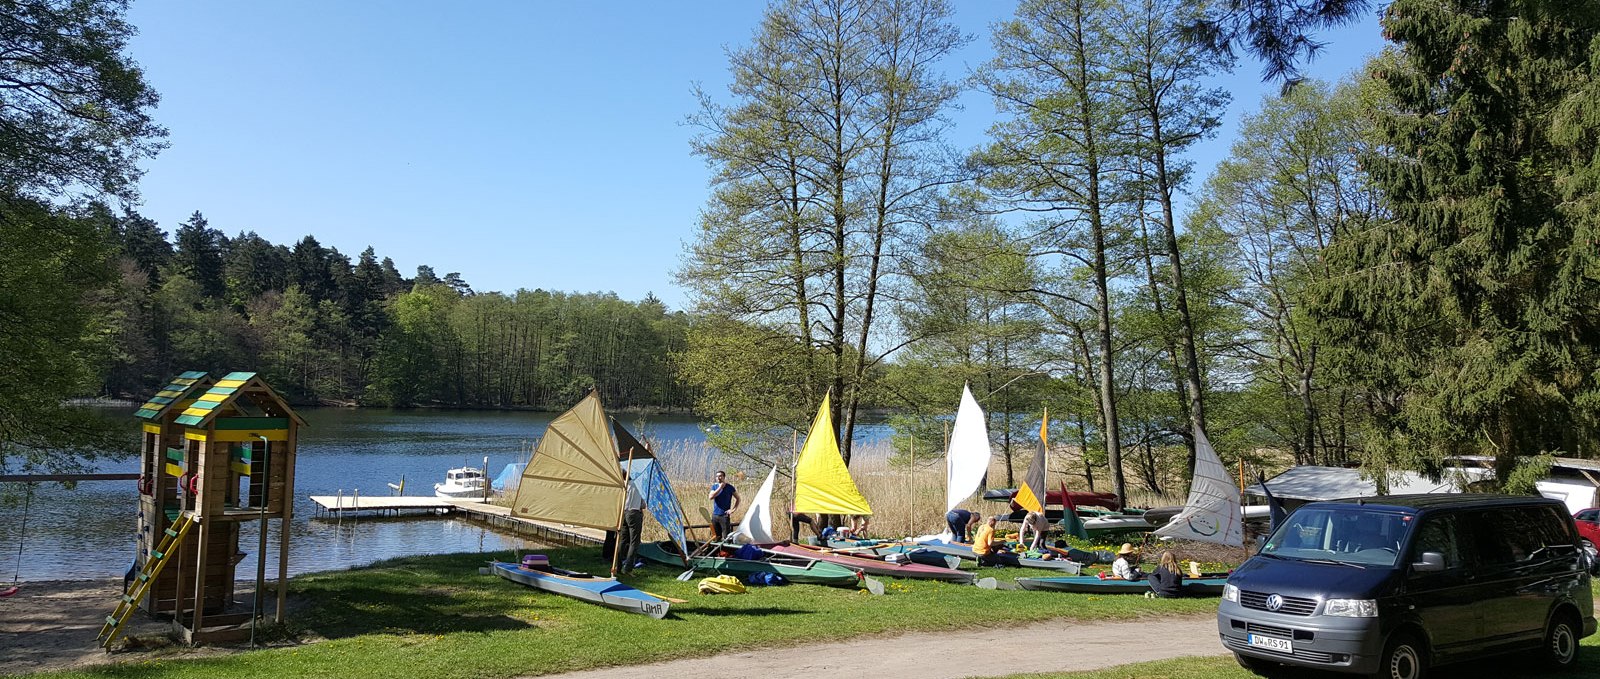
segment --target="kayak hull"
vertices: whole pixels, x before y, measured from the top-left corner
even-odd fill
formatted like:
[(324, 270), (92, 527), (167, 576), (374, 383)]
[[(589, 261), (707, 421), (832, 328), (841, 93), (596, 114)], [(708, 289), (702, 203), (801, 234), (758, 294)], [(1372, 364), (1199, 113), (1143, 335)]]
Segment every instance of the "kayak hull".
[(976, 580), (975, 574), (959, 570), (916, 563), (893, 563), (878, 559), (824, 551), (817, 548), (786, 543), (763, 545), (765, 549), (804, 558), (812, 558), (859, 570), (870, 575), (904, 578), (939, 580), (971, 584)]
[[(863, 576), (859, 570), (811, 557), (780, 556), (758, 561), (716, 556), (696, 556), (689, 560), (694, 568), (714, 571), (719, 574), (730, 575), (743, 579), (751, 573), (776, 573), (792, 583), (823, 585), (854, 588), (861, 584)], [(639, 555), (648, 560), (662, 564), (681, 567), (684, 561), (674, 542), (646, 543), (640, 546)], [(691, 549), (696, 547), (691, 543)]]
[(646, 593), (613, 579), (592, 576), (580, 577), (524, 568), (516, 564), (497, 562), (491, 565), (495, 574), (510, 581), (537, 589), (586, 601), (626, 612), (645, 615), (657, 619), (665, 618), (669, 610), (670, 602)]
[[(874, 547), (873, 551), (880, 555), (897, 552), (903, 553), (918, 549), (924, 549), (966, 560), (977, 561), (977, 556), (972, 550), (970, 545), (965, 543), (948, 542), (941, 540), (925, 540), (909, 544), (903, 543), (887, 543)], [(1018, 557), (1019, 567), (1025, 567), (1057, 571), (1071, 575), (1075, 575), (1081, 572), (1081, 564), (1067, 559), (1035, 559)], [(850, 541), (831, 541), (830, 546), (842, 548), (856, 547)]]
[[(1107, 579), (1102, 580), (1096, 576), (1075, 576), (1071, 577), (1020, 578), (1015, 581), (1022, 589), (1082, 593), (1115, 593), (1138, 594), (1151, 591), (1148, 582)], [(1201, 579), (1187, 579), (1183, 582), (1182, 591), (1186, 596), (1220, 596), (1227, 578), (1203, 578)]]

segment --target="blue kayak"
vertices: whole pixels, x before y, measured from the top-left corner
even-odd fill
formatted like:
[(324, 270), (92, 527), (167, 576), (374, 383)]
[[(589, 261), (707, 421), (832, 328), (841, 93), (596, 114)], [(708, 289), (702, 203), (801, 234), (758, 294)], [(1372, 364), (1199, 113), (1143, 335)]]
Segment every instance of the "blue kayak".
[(493, 572), (499, 576), (524, 585), (628, 612), (642, 614), (659, 620), (666, 616), (671, 602), (624, 584), (612, 578), (601, 577), (554, 568), (528, 568), (512, 563), (497, 562), (493, 564)]
[[(1096, 576), (1075, 576), (1071, 577), (1017, 578), (1016, 583), (1025, 590), (1048, 590), (1081, 593), (1119, 593), (1140, 594), (1151, 591), (1149, 582), (1112, 579), (1101, 579)], [(1216, 578), (1184, 579), (1181, 590), (1185, 595), (1196, 596), (1216, 596), (1220, 595), (1227, 580), (1226, 576)]]

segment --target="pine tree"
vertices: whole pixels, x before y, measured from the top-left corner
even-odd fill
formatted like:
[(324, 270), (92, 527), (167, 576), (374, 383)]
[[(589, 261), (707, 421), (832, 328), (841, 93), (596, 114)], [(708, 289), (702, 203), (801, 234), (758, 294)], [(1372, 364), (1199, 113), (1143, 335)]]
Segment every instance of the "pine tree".
[(227, 288), (224, 273), (224, 254), (228, 246), (228, 239), (220, 230), (210, 228), (207, 219), (197, 210), (174, 233), (175, 249), (172, 262), (175, 271), (198, 284), (202, 295), (208, 299), (221, 300), (226, 293)]
[[(1600, 36), (1600, 15), (1594, 4), (1550, 0), (1466, 1), (1396, 0), (1382, 22), (1399, 53), (1371, 70), (1386, 98), (1377, 113), (1378, 134), (1386, 152), (1367, 161), (1394, 219), (1335, 242), (1326, 255), (1334, 274), (1322, 289), (1316, 311), (1344, 350), (1338, 355), (1364, 388), (1376, 412), (1379, 438), (1366, 444), (1371, 451), (1396, 453), (1402, 464), (1432, 469), (1448, 454), (1495, 455), (1502, 479), (1519, 457), (1547, 452), (1593, 452), (1600, 412), (1600, 277), (1596, 276), (1593, 212), (1572, 209), (1571, 199), (1592, 194), (1571, 190), (1594, 161), (1594, 120), (1564, 119), (1569, 128), (1553, 129), (1554, 114), (1574, 97), (1593, 90), (1595, 75), (1591, 54)], [(1579, 146), (1556, 141), (1591, 140)]]

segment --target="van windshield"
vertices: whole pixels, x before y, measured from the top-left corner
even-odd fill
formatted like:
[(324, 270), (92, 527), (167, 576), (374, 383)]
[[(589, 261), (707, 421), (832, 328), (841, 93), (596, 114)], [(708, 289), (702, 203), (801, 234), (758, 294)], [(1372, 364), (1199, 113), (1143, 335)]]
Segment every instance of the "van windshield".
[(1308, 507), (1295, 511), (1274, 533), (1260, 553), (1286, 559), (1328, 561), (1364, 566), (1394, 567), (1398, 561), (1400, 552), (1415, 521), (1412, 515), (1395, 512), (1376, 511), (1359, 507)]

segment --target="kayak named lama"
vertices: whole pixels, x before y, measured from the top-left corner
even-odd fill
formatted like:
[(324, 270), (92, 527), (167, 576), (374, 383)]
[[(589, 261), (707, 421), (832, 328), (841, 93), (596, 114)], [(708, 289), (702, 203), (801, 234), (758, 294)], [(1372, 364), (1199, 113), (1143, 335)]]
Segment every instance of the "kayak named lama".
[(543, 555), (527, 555), (521, 564), (497, 562), (492, 565), (494, 573), (501, 577), (530, 587), (587, 601), (627, 612), (641, 614), (657, 619), (665, 618), (669, 610), (671, 601), (642, 591), (613, 579), (551, 567)]

